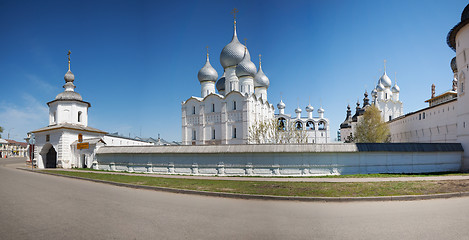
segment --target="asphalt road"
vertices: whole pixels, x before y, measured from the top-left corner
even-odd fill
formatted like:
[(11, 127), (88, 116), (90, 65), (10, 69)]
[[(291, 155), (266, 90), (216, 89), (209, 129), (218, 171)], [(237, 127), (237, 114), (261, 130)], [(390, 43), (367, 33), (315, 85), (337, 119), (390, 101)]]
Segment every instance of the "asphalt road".
[(5, 167), (5, 163), (16, 161), (0, 159), (0, 239), (469, 239), (469, 198), (459, 198), (401, 202), (318, 203), (229, 199), (133, 189), (85, 181), (27, 172), (15, 169), (11, 166)]

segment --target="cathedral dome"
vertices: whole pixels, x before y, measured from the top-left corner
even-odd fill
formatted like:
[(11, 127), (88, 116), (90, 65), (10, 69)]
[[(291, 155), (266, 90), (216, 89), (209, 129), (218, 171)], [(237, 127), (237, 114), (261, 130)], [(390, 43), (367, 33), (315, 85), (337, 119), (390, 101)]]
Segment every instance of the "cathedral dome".
[(393, 93), (397, 93), (400, 92), (400, 88), (397, 84), (397, 83), (393, 86), (392, 91)]
[(376, 87), (376, 90), (379, 91), (383, 91), (384, 90), (384, 86), (380, 81)]
[(277, 108), (280, 109), (285, 109), (285, 105), (282, 100), (277, 104)]
[(306, 107), (306, 111), (309, 112), (313, 112), (314, 110), (314, 106), (313, 108), (310, 104)]
[(55, 99), (58, 100), (77, 100), (82, 101), (82, 98), (80, 94), (76, 92), (72, 91), (65, 91), (58, 94)]
[(257, 71), (257, 69), (255, 65), (250, 59), (250, 58), (247, 54), (247, 48), (246, 50), (246, 54), (243, 59), (236, 67), (236, 73), (237, 77), (249, 76), (253, 77), (256, 75)]
[(391, 79), (387, 76), (386, 72), (384, 72), (384, 73), (379, 80), (385, 88), (389, 88), (391, 87), (392, 83)]
[(372, 90), (371, 95), (373, 96), (377, 96), (377, 92), (376, 88)]
[(68, 82), (73, 82), (75, 78), (74, 74), (69, 70), (68, 70), (65, 75), (64, 78), (65, 81)]
[[(245, 55), (245, 46), (238, 41), (236, 30), (236, 26), (235, 24), (233, 37), (231, 42), (224, 47), (220, 55), (220, 62), (224, 69), (225, 68), (230, 67), (236, 65), (242, 61)], [(246, 49), (247, 54), (250, 57), (249, 51)]]
[(216, 87), (218, 91), (224, 91), (225, 89), (225, 74), (223, 74), (223, 75), (216, 83)]
[(218, 74), (215, 69), (211, 66), (209, 59), (209, 55), (207, 53), (207, 57), (205, 65), (199, 70), (198, 75), (198, 79), (200, 82), (207, 81), (216, 81), (218, 78)]
[(298, 107), (298, 108), (295, 109), (295, 113), (297, 113), (297, 114), (302, 112), (302, 109)]
[(451, 61), (450, 65), (453, 72), (454, 73), (455, 73), (459, 70), (457, 70), (457, 66), (456, 57), (454, 57)]
[(268, 78), (264, 73), (262, 70), (261, 64), (259, 64), (259, 69), (257, 73), (254, 78), (254, 86), (257, 87), (264, 87), (268, 88), (270, 84), (270, 82)]

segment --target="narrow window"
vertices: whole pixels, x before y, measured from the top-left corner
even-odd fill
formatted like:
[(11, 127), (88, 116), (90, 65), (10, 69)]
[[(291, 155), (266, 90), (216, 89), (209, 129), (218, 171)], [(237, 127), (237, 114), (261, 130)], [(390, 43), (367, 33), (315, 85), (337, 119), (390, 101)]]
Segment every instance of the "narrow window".
[(237, 134), (236, 127), (234, 127), (233, 130), (233, 138), (237, 138)]
[(236, 110), (237, 109), (236, 102), (235, 100), (233, 103), (233, 110)]
[(193, 107), (192, 111), (193, 109), (192, 114), (194, 114), (196, 113), (196, 109), (194, 105)]
[(192, 140), (196, 140), (196, 130), (193, 130), (192, 135)]
[(392, 117), (390, 115), (389, 117), (389, 121), (391, 121)]
[(425, 119), (425, 113), (423, 113), (423, 119)]
[(419, 114), (419, 120), (421, 120), (421, 114)]
[(212, 104), (212, 112), (215, 112), (215, 104)]
[(49, 142), (50, 140), (50, 135), (46, 135), (46, 142)]
[(78, 113), (78, 122), (82, 122), (82, 113), (80, 110)]
[(216, 135), (215, 133), (215, 129), (213, 129), (212, 132), (212, 139), (215, 139)]

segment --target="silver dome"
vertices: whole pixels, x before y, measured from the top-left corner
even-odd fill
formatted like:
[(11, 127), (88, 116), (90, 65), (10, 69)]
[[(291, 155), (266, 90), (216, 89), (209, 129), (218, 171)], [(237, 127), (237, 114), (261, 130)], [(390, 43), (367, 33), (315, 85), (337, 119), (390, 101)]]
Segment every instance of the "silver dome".
[(381, 82), (382, 83), (384, 87), (391, 87), (392, 83), (391, 79), (387, 76), (386, 71), (384, 73), (379, 80), (379, 82)]
[(207, 57), (205, 65), (199, 70), (198, 75), (198, 79), (200, 82), (207, 81), (216, 81), (218, 78), (218, 74), (215, 69), (211, 66), (209, 59), (209, 55), (207, 53)]
[(254, 78), (254, 87), (264, 87), (268, 88), (270, 84), (270, 80), (268, 78), (264, 73), (262, 69), (261, 65), (259, 65), (259, 69), (257, 73)]
[(225, 89), (225, 74), (223, 74), (223, 75), (216, 83), (216, 89), (219, 91), (224, 91)]
[(383, 91), (384, 90), (384, 86), (381, 82), (381, 80), (376, 87), (376, 90), (379, 91)]
[(400, 92), (400, 87), (396, 84), (395, 84), (392, 89), (393, 94), (394, 93), (396, 93)]
[(302, 109), (298, 107), (298, 108), (295, 109), (295, 113), (301, 113), (302, 111)]
[(377, 95), (377, 91), (376, 88), (372, 90), (371, 94), (372, 96), (376, 96)]
[(69, 70), (68, 70), (65, 75), (64, 78), (65, 81), (68, 82), (73, 82), (75, 78), (74, 74)]
[(313, 112), (314, 110), (314, 106), (313, 108), (310, 104), (306, 107), (306, 111), (309, 112)]
[(246, 53), (246, 54), (243, 59), (236, 67), (236, 76), (238, 77), (249, 76), (253, 77), (256, 75), (257, 71), (257, 69), (255, 65), (250, 59), (249, 55), (247, 55), (247, 49), (245, 49)]
[[(245, 46), (238, 41), (236, 30), (236, 26), (235, 24), (233, 37), (231, 42), (224, 47), (220, 55), (220, 62), (224, 69), (225, 68), (230, 67), (236, 65), (242, 61), (245, 55)], [(246, 50), (249, 57), (250, 59), (250, 55), (248, 50)]]
[(323, 108), (321, 106), (318, 110), (318, 113), (324, 113), (325, 112)]
[(457, 70), (457, 66), (456, 57), (454, 57), (451, 61), (450, 65), (453, 72), (454, 73), (455, 73), (459, 70)]
[(285, 109), (285, 105), (282, 100), (277, 104), (277, 108), (280, 109)]
[(72, 91), (65, 91), (58, 94), (55, 99), (58, 100), (77, 100), (82, 101), (82, 98), (80, 94), (76, 92)]

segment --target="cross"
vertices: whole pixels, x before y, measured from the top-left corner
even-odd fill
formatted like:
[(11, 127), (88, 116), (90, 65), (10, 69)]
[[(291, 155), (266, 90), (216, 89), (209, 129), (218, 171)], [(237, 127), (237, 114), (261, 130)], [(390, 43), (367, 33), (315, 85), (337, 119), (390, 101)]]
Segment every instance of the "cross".
[(236, 20), (236, 15), (238, 12), (237, 8), (234, 8), (231, 13), (233, 14), (234, 18), (235, 22)]
[(259, 54), (259, 66), (261, 66), (261, 54)]
[(208, 50), (209, 46), (206, 46), (207, 56), (209, 55), (209, 51)]
[(71, 51), (69, 49), (67, 56), (68, 54), (68, 61), (70, 61), (70, 59)]

